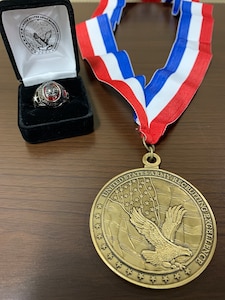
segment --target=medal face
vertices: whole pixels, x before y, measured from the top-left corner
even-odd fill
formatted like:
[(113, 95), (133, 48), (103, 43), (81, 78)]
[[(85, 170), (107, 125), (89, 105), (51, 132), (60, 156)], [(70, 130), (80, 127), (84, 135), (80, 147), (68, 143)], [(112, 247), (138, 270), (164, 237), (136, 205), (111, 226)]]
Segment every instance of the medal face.
[(181, 286), (191, 281), (201, 274), (212, 258), (216, 245), (216, 222), (210, 207), (201, 193), (192, 185), (181, 177), (161, 169), (151, 168), (141, 168), (128, 171), (117, 176), (107, 183), (98, 194), (93, 204), (90, 217), (90, 228), (92, 240), (96, 250), (101, 258), (109, 268), (121, 277), (130, 282), (147, 288), (164, 289)]

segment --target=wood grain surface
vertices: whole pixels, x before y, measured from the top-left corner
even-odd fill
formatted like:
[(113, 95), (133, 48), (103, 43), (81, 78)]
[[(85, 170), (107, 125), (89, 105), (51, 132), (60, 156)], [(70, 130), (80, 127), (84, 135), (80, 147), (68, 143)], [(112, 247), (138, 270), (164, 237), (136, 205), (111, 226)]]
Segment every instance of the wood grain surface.
[[(200, 88), (189, 107), (178, 121), (170, 127), (156, 147), (156, 152), (161, 156), (162, 162), (161, 167), (182, 176), (194, 185), (204, 194), (215, 214), (218, 228), (218, 243), (213, 259), (205, 271), (196, 279), (190, 283), (177, 289), (163, 290), (152, 290), (132, 285), (116, 275), (101, 261), (92, 244), (89, 231), (89, 215), (93, 201), (100, 188), (110, 179), (121, 172), (142, 166), (142, 156), (145, 151), (133, 120), (132, 111), (126, 102), (112, 89), (98, 82), (93, 75), (88, 65), (81, 60), (81, 74), (88, 90), (95, 116), (95, 131), (88, 135), (34, 145), (26, 143), (22, 138), (17, 125), (17, 97), (18, 83), (1, 40), (0, 43), (0, 198), (0, 300), (87, 300), (94, 299), (153, 300), (176, 299), (188, 300), (223, 299), (225, 292), (224, 276), (225, 262), (225, 193), (224, 189), (225, 179), (225, 60), (224, 51), (225, 47), (224, 4), (215, 4), (214, 9), (215, 22), (213, 40), (213, 50), (214, 56), (208, 72)], [(176, 19), (170, 15), (170, 8), (159, 4), (129, 4), (125, 10), (123, 20), (116, 33), (119, 49), (126, 49), (130, 54), (136, 74), (145, 74), (148, 81), (156, 69), (164, 65), (175, 35)], [(89, 18), (96, 4), (73, 4), (77, 23)]]

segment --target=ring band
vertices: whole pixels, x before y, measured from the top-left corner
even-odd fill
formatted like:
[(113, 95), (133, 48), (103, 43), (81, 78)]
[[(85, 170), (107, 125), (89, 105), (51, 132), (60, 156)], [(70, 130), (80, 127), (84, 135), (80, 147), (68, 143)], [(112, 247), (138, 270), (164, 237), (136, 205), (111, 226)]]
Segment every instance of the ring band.
[(33, 97), (33, 101), (34, 107), (50, 107), (55, 108), (59, 107), (64, 103), (69, 101), (69, 94), (62, 85), (54, 81), (50, 81), (44, 83), (37, 88)]

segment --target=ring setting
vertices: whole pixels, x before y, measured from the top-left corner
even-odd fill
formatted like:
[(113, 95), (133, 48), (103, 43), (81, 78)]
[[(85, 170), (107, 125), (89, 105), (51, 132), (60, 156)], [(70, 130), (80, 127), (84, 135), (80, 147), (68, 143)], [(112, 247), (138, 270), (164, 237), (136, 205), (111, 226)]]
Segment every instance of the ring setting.
[(68, 102), (69, 102), (69, 94), (64, 87), (60, 84), (54, 81), (49, 81), (42, 84), (37, 88), (33, 97), (33, 101), (34, 107), (50, 107), (55, 108), (60, 107), (63, 103)]

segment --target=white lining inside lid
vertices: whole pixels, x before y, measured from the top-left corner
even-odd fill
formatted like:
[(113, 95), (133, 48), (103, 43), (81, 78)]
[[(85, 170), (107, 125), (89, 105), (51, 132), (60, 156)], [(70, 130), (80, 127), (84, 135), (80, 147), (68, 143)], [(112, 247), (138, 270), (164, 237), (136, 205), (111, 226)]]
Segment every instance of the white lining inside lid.
[[(18, 69), (23, 82), (25, 86), (30, 86), (50, 80), (54, 80), (66, 78), (72, 78), (77, 76), (76, 61), (68, 13), (67, 8), (63, 5), (58, 5), (52, 6), (4, 11), (2, 15), (2, 19), (4, 28)], [(46, 50), (41, 47), (37, 40), (42, 38), (38, 41), (42, 42), (46, 33), (49, 39), (50, 49)], [(35, 36), (36, 40), (31, 41)]]

